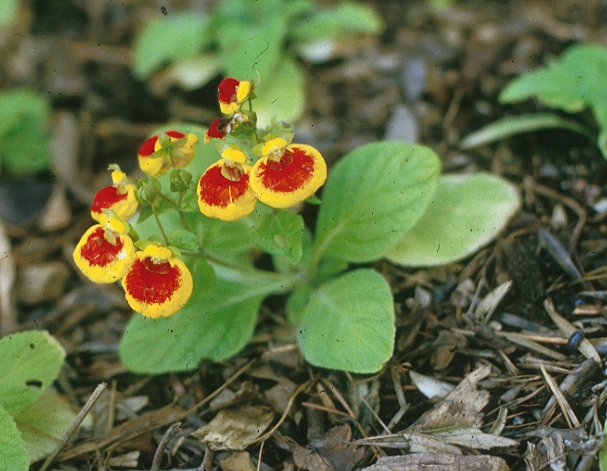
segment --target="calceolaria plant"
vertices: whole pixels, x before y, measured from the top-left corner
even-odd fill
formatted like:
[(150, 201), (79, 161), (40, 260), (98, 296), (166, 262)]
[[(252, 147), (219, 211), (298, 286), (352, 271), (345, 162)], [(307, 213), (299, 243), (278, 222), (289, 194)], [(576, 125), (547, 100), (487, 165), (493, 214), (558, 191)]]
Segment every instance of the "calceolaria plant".
[[(206, 129), (185, 125), (160, 130), (142, 144), (138, 152), (139, 166), (148, 175), (136, 182), (112, 165), (112, 184), (98, 192), (90, 212), (97, 223), (86, 232), (74, 250), (75, 263), (94, 283), (121, 282), (128, 304), (137, 312), (126, 329), (119, 351), (126, 366), (137, 372), (157, 373), (195, 369), (202, 359), (224, 360), (244, 348), (254, 331), (258, 311), (265, 297), (274, 294), (288, 295), (285, 307), (288, 320), (296, 326), (297, 342), (306, 360), (317, 366), (368, 374), (379, 370), (392, 354), (395, 336), (394, 305), (390, 288), (385, 278), (372, 268), (349, 269), (349, 263), (364, 264), (386, 256), (403, 265), (444, 263), (464, 257), (489, 240), (500, 230), (518, 205), (517, 192), (504, 181), (488, 175), (440, 178), (440, 159), (428, 148), (393, 142), (368, 144), (346, 155), (327, 176), (326, 162), (314, 147), (293, 142), (294, 132), (288, 124), (276, 122), (268, 128), (259, 128), (253, 105), (256, 90), (252, 81), (226, 78), (219, 84), (218, 99), (222, 115)], [(293, 209), (305, 202), (320, 205), (314, 234), (306, 228), (302, 217)], [(275, 270), (262, 270), (253, 265), (262, 250), (270, 255)], [(324, 185), (322, 201), (314, 194)]]

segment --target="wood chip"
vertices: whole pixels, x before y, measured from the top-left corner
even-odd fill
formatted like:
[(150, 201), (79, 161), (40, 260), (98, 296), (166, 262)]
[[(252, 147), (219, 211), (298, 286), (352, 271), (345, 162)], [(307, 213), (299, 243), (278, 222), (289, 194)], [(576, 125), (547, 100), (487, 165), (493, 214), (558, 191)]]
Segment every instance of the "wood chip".
[(541, 370), (547, 383), (549, 387), (564, 415), (570, 427), (580, 427), (580, 423), (571, 407), (561, 391), (560, 391), (556, 382), (549, 374), (543, 366)]
[(478, 456), (465, 456), (446, 454), (425, 453), (402, 456), (381, 457), (374, 465), (361, 469), (361, 471), (400, 471), (404, 470), (411, 471), (506, 471), (510, 469), (507, 464), (502, 458), (484, 455)]

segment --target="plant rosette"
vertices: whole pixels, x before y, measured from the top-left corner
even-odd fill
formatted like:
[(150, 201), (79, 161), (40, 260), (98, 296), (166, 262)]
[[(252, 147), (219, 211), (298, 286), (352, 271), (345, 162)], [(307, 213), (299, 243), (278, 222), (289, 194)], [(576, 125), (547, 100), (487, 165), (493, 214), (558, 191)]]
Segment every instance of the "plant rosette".
[[(312, 146), (295, 143), (291, 126), (277, 123), (267, 128), (258, 127), (254, 105), (256, 85), (250, 80), (225, 79), (219, 84), (218, 100), (222, 114), (206, 129), (190, 125), (171, 126), (157, 131), (139, 150), (139, 163), (148, 176), (134, 182), (122, 174), (113, 176), (113, 192), (125, 200), (135, 194), (137, 211), (122, 211), (121, 202), (101, 205), (101, 222), (87, 231), (74, 251), (74, 259), (84, 275), (96, 282), (120, 281), (128, 304), (136, 311), (123, 336), (120, 347), (121, 359), (130, 370), (146, 373), (193, 370), (204, 359), (218, 361), (228, 359), (244, 348), (252, 337), (261, 303), (269, 295), (286, 294), (286, 316), (296, 329), (297, 342), (305, 359), (315, 366), (368, 374), (381, 370), (393, 354), (396, 329), (394, 303), (388, 282), (373, 268), (349, 268), (349, 264), (365, 264), (386, 257), (403, 266), (447, 263), (467, 256), (492, 239), (519, 207), (518, 194), (511, 184), (495, 176), (440, 177), (440, 159), (427, 147), (394, 142), (369, 143), (345, 155), (328, 174), (323, 155)], [(302, 216), (292, 209), (306, 201), (320, 205), (314, 233), (306, 229)], [(261, 250), (272, 257), (275, 270), (261, 270), (253, 265), (253, 255)], [(434, 257), (434, 243), (445, 249), (439, 258)], [(323, 187), (322, 202), (314, 194)]]

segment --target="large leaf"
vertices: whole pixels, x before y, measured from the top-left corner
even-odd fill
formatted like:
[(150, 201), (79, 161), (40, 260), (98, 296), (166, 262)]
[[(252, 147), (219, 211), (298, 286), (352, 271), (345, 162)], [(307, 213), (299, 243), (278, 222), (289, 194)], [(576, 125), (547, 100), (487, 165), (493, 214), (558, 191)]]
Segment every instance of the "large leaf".
[(284, 43), (287, 30), (287, 19), (282, 1), (276, 0), (267, 0), (263, 2), (247, 2), (243, 5), (241, 1), (228, 0), (222, 3), (216, 11), (214, 18), (219, 46), (219, 55), (225, 74), (241, 80), (246, 79), (256, 79), (258, 74), (262, 81), (274, 74), (284, 52)]
[(52, 382), (56, 379), (65, 357), (65, 352), (61, 345), (46, 331), (27, 331), (10, 335), (0, 339), (0, 404), (11, 414), (16, 415), (35, 402)]
[(599, 123), (603, 128), (607, 127), (607, 90), (604, 84), (607, 73), (607, 49), (599, 46), (583, 45), (575, 45), (568, 49), (559, 59), (545, 68), (532, 71), (513, 80), (502, 92), (499, 98), (502, 103), (513, 103), (535, 97), (548, 106), (558, 108), (568, 112), (578, 112), (587, 107), (592, 108)]
[(520, 199), (516, 188), (504, 179), (493, 175), (481, 173), (470, 175), (450, 175), (441, 177), (432, 202), (423, 216), (387, 256), (390, 261), (405, 266), (424, 266), (446, 264), (466, 257), (492, 240), (504, 227), (520, 205)]
[(378, 13), (367, 5), (351, 2), (342, 2), (335, 6), (316, 10), (304, 21), (298, 22), (289, 32), (289, 38), (296, 42), (308, 42), (317, 41), (329, 38), (339, 38), (350, 35), (359, 34), (378, 34), (384, 29), (384, 21)]
[(269, 75), (260, 77), (259, 85), (256, 89), (257, 98), (254, 103), (255, 110), (258, 118), (258, 127), (262, 128), (267, 127), (271, 124), (273, 119), (294, 123), (299, 120), (305, 108), (305, 82), (303, 73), (300, 66), (291, 58), (285, 57)]
[(395, 334), (393, 301), (389, 285), (381, 275), (370, 269), (360, 269), (341, 276), (320, 286), (312, 295), (299, 324), (298, 343), (307, 361), (317, 366), (360, 373), (372, 373), (379, 370), (392, 354)]
[(270, 212), (261, 217), (254, 233), (256, 243), (265, 251), (270, 254), (277, 256), (287, 256), (293, 264), (297, 264), (301, 260), (303, 252), (303, 245), (304, 223), (303, 218), (299, 214), (287, 209)]
[[(15, 421), (27, 448), (30, 463), (36, 462), (52, 452), (61, 441), (65, 434), (76, 418), (76, 414), (71, 405), (67, 402), (55, 391), (47, 390), (34, 404), (15, 417)], [(88, 422), (91, 423), (90, 416)]]
[[(252, 336), (259, 307), (264, 297), (272, 292), (282, 292), (286, 287), (282, 275), (267, 274), (256, 270), (230, 270), (216, 265), (217, 281), (215, 289), (209, 295), (201, 296), (196, 288), (192, 297), (184, 308), (176, 314), (168, 318), (148, 319), (138, 314), (133, 317), (126, 330), (120, 345), (120, 355), (123, 362), (130, 370), (142, 373), (157, 374), (172, 371), (194, 370), (202, 359), (218, 361), (226, 359), (234, 355), (246, 345)], [(194, 283), (204, 283), (194, 271)]]
[(28, 454), (16, 424), (11, 415), (0, 404), (0, 471), (28, 471)]
[(353, 262), (366, 262), (385, 256), (415, 224), (424, 213), (433, 196), (440, 171), (440, 161), (433, 151), (426, 147), (395, 142), (382, 142), (364, 145), (345, 156), (333, 169), (323, 191), (323, 202), (318, 216), (315, 252)]
[(13, 173), (19, 174), (32, 173), (48, 168), (50, 160), (47, 126), (50, 118), (50, 106), (44, 97), (29, 90), (19, 89), (0, 92), (0, 139), (2, 143), (0, 150), (0, 160), (1, 166)]
[(19, 7), (19, 0), (3, 0), (0, 3), (0, 26), (5, 26), (11, 23), (16, 17), (18, 13)]
[(209, 19), (195, 13), (187, 12), (160, 17), (148, 24), (136, 38), (134, 48), (133, 70), (135, 75), (142, 79), (147, 77), (166, 63), (192, 57), (205, 48), (211, 40)]

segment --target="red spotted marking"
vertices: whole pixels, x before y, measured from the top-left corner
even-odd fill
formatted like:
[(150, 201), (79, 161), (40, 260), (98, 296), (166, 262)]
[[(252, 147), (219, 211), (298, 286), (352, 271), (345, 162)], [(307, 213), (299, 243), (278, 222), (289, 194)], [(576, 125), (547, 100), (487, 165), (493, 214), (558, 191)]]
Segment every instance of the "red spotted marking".
[(180, 270), (177, 267), (171, 266), (169, 262), (162, 262), (156, 263), (150, 258), (136, 259), (125, 278), (125, 288), (131, 296), (140, 302), (146, 304), (161, 304), (169, 300), (175, 292), (179, 289), (181, 282)]
[(208, 169), (202, 176), (200, 180), (200, 191), (199, 196), (202, 201), (211, 206), (227, 207), (229, 203), (238, 199), (244, 195), (249, 188), (249, 180), (247, 174), (243, 174), (239, 181), (232, 181), (224, 177), (221, 170), (221, 166), (215, 166)]
[(268, 160), (265, 164), (260, 164), (259, 175), (261, 181), (264, 186), (272, 191), (288, 193), (302, 188), (312, 177), (314, 169), (314, 159), (303, 150), (298, 148), (285, 149), (284, 154), (279, 161)]
[(140, 147), (138, 151), (138, 155), (141, 157), (147, 157), (153, 154), (154, 152), (155, 145), (158, 139), (158, 136), (153, 136), (144, 142)]
[(89, 235), (86, 242), (81, 248), (80, 253), (81, 257), (87, 261), (92, 266), (99, 266), (103, 267), (115, 261), (118, 254), (123, 249), (123, 242), (121, 238), (117, 236), (115, 245), (105, 239), (105, 233), (103, 228), (99, 227)]
[(171, 131), (166, 131), (166, 133), (165, 134), (172, 138), (179, 139), (185, 138), (186, 134), (175, 130), (169, 130)]
[(229, 77), (223, 79), (218, 86), (218, 100), (223, 103), (230, 103), (236, 100), (236, 89), (240, 82), (233, 78)]
[(103, 209), (108, 209), (127, 198), (127, 193), (122, 194), (118, 192), (118, 188), (114, 186), (107, 186), (98, 191), (95, 196), (92, 202), (91, 209), (92, 213), (101, 214)]

